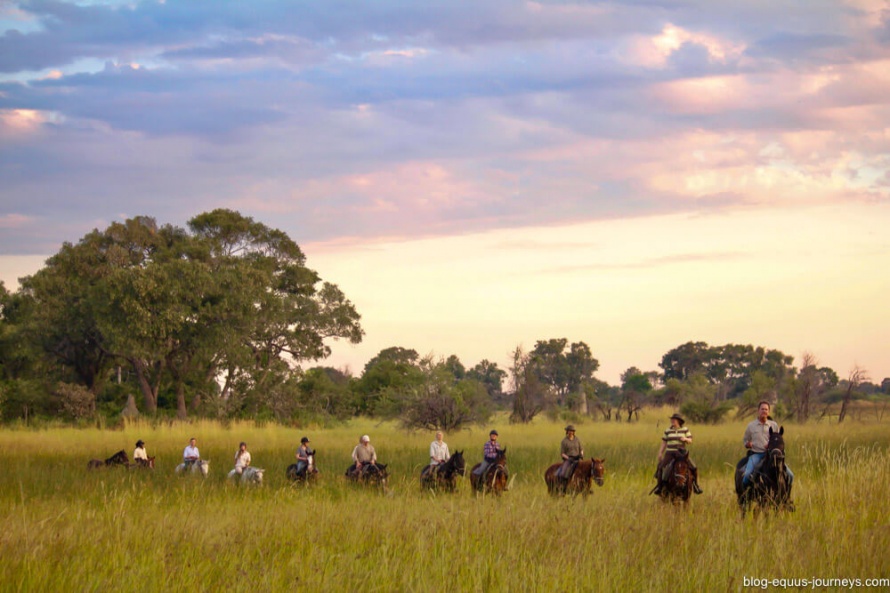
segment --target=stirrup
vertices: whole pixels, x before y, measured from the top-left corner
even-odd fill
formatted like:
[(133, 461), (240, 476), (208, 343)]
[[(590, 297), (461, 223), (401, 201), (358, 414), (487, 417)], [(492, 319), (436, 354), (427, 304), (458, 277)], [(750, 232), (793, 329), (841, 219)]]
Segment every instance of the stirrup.
[(700, 487), (697, 482), (693, 482), (693, 490), (695, 494), (701, 494), (704, 492), (703, 491)]

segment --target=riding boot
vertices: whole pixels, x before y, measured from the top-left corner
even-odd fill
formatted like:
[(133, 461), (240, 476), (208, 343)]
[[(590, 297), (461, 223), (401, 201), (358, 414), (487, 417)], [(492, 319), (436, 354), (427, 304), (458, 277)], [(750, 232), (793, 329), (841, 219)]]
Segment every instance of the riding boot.
[(703, 491), (699, 485), (697, 471), (696, 471), (694, 476), (693, 478), (693, 482), (692, 484), (694, 493), (698, 495), (703, 493)]
[(656, 486), (651, 493), (655, 495), (661, 495), (663, 488), (663, 482), (662, 480), (659, 476), (657, 479), (657, 484)]
[(559, 481), (559, 488), (560, 492), (565, 493), (567, 489), (568, 481), (568, 479), (560, 476)]

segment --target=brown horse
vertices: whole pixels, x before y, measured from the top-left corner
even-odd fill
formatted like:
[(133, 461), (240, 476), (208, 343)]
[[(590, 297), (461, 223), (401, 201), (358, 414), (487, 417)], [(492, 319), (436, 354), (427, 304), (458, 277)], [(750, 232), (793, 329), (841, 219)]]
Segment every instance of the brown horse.
[(104, 462), (97, 459), (93, 459), (88, 462), (88, 469), (96, 469), (98, 468), (116, 465), (122, 465), (128, 468), (129, 466), (129, 459), (125, 451), (121, 450), (105, 460)]
[(692, 469), (689, 463), (689, 457), (687, 449), (680, 449), (674, 459), (668, 463), (672, 464), (668, 472), (668, 477), (664, 482), (663, 486), (659, 495), (662, 501), (676, 503), (688, 503), (693, 489), (693, 485), (695, 477)]
[(151, 456), (146, 459), (135, 459), (135, 462), (130, 465), (137, 468), (146, 469), (154, 469), (155, 465), (155, 456)]
[(605, 471), (604, 465), (605, 459), (590, 458), (592, 459), (579, 461), (568, 483), (564, 486), (560, 484), (556, 474), (562, 463), (553, 464), (545, 470), (544, 478), (550, 494), (554, 495), (570, 493), (574, 495), (580, 493), (586, 496), (591, 493), (593, 481), (599, 486), (603, 486)]
[(481, 465), (481, 463), (474, 465), (472, 469), (470, 478), (472, 487), (476, 493), (480, 491), (486, 494), (494, 494), (498, 496), (508, 489), (508, 481), (509, 475), (506, 462), (506, 447), (498, 451), (496, 460), (488, 467), (483, 475), (477, 475), (476, 471)]

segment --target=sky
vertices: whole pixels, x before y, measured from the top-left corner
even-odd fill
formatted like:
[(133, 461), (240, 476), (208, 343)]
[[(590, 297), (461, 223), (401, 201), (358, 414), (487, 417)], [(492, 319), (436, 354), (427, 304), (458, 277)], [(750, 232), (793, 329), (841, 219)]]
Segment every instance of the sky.
[(358, 309), (367, 335), (361, 345), (335, 342), (327, 364), (358, 373), (381, 349), (398, 346), (436, 357), (458, 356), (468, 368), (486, 358), (507, 370), (513, 351), (554, 337), (586, 342), (601, 365), (597, 377), (615, 384), (626, 369), (657, 370), (663, 354), (687, 341), (746, 344), (781, 350), (799, 362), (805, 352), (844, 377), (857, 365), (877, 382), (890, 375), (890, 42), (890, 0), (607, 1), (424, 1), (326, 2), (182, 0), (122, 1), (0, 0), (0, 278), (10, 290), (60, 248), (94, 230), (140, 214), (180, 227), (198, 213), (227, 207), (289, 234), (322, 278), (337, 284)]

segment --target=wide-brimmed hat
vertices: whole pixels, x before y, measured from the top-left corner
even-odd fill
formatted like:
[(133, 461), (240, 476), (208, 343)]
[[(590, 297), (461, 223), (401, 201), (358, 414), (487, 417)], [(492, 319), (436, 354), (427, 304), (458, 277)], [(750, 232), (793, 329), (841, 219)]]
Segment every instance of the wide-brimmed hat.
[(669, 418), (672, 419), (676, 419), (681, 425), (685, 424), (685, 420), (679, 413), (675, 413)]
[(493, 435), (499, 436), (498, 432), (495, 430), (491, 430), (489, 434), (490, 436)]
[(310, 442), (309, 438), (304, 436), (305, 437), (302, 437), (300, 442), (302, 443), (306, 443)]
[(140, 440), (137, 441), (135, 446), (138, 448), (139, 447), (143, 447), (145, 443), (144, 442), (144, 441), (140, 439)]
[(574, 426), (570, 424), (565, 427), (565, 431), (567, 432), (572, 431), (570, 432), (575, 432), (575, 428)]
[(369, 435), (364, 435), (360, 438), (360, 442), (370, 442), (370, 438)]

